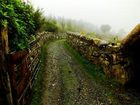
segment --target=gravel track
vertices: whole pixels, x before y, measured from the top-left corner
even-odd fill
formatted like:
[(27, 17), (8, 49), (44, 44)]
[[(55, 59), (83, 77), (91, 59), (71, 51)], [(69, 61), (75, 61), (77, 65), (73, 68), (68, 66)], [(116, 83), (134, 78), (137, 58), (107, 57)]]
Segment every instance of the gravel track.
[(64, 42), (63, 40), (58, 40), (60, 41), (55, 41), (50, 43), (48, 46), (47, 53), (47, 57), (45, 77), (43, 82), (45, 89), (44, 93), (43, 94), (41, 105), (120, 105), (116, 99), (111, 97), (109, 97), (106, 95), (108, 91), (106, 89), (95, 82), (93, 80), (85, 71), (84, 73), (84, 69), (78, 61), (74, 58), (71, 55), (63, 46)]

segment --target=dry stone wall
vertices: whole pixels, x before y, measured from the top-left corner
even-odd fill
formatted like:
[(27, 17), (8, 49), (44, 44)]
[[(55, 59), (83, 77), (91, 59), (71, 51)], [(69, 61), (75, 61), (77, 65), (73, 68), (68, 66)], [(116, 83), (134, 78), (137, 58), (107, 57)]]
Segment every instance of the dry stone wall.
[(126, 55), (125, 57), (122, 51), (121, 52), (121, 47), (118, 45), (113, 44), (109, 43), (103, 43), (103, 41), (99, 39), (90, 39), (84, 36), (80, 35), (70, 32), (68, 33), (67, 34), (67, 39), (68, 43), (82, 55), (92, 62), (92, 63), (97, 65), (102, 66), (103, 69), (105, 74), (109, 77), (116, 77), (114, 78), (120, 82), (120, 83), (124, 84), (128, 82), (129, 80), (129, 74), (128, 70), (129, 62)]

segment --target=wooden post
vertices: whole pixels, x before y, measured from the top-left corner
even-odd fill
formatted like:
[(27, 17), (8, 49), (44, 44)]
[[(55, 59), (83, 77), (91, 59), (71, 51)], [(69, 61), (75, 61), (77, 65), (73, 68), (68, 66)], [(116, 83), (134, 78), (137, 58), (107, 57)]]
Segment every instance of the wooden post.
[(8, 54), (9, 52), (8, 39), (8, 28), (7, 27), (3, 27), (1, 31), (1, 35), (2, 45), (2, 51), (5, 53), (3, 54)]
[(1, 82), (2, 80), (3, 89), (5, 93), (6, 97), (5, 101), (8, 101), (3, 104), (6, 105), (4, 104), (9, 105), (13, 105), (13, 100), (12, 96), (11, 85), (8, 71), (7, 66), (8, 66), (7, 63), (6, 55), (9, 53), (8, 38), (8, 28), (7, 27), (3, 27), (2, 29), (1, 27), (1, 37), (0, 35), (1, 39), (1, 48), (2, 46), (1, 53), (1, 58), (0, 56), (1, 60), (0, 58), (1, 65), (0, 63), (1, 68), (0, 66), (1, 72), (0, 70), (1, 74), (1, 80), (2, 78)]

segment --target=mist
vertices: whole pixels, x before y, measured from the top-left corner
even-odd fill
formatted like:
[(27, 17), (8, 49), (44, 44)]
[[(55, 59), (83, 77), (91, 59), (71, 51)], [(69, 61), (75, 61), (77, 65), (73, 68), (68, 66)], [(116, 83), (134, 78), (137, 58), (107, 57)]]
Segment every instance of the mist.
[(39, 8), (38, 7), (43, 9), (45, 15), (49, 15), (57, 17), (63, 17), (67, 19), (70, 19), (78, 21), (82, 21), (82, 24), (85, 23), (86, 28), (91, 31), (98, 31), (98, 30), (101, 26), (106, 24), (111, 26), (111, 33), (123, 33), (119, 35), (123, 37), (126, 36), (140, 21), (140, 8), (139, 3), (140, 5), (140, 0), (32, 0), (31, 2), (35, 8)]

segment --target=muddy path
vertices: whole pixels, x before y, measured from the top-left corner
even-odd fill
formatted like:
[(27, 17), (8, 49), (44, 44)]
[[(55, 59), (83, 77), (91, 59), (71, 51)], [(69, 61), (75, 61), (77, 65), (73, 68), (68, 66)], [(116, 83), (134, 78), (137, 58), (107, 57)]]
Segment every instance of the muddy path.
[[(134, 103), (130, 102), (128, 102), (120, 97), (111, 93), (113, 91), (108, 88), (94, 80), (91, 75), (87, 73), (85, 69), (78, 61), (64, 46), (65, 40), (58, 40), (52, 42), (47, 45), (47, 58), (45, 70), (43, 80), (43, 93), (41, 97), (40, 95), (41, 102), (37, 104), (40, 105), (135, 105)], [(135, 104), (137, 105), (139, 105), (140, 104)]]

